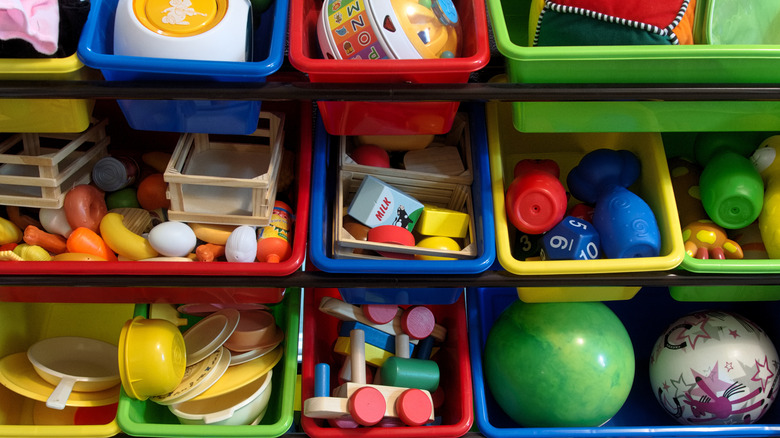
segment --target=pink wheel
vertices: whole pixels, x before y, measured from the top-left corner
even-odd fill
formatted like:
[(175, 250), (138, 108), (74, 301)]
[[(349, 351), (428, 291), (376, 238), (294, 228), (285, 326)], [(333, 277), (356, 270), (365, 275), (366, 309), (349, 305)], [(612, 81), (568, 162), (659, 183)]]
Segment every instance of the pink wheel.
[(422, 390), (416, 389), (408, 389), (400, 395), (396, 402), (396, 409), (401, 420), (406, 424), (412, 426), (421, 426), (425, 424), (429, 421), (433, 411), (431, 399)]
[(354, 392), (348, 401), (348, 410), (353, 419), (359, 424), (365, 426), (370, 426), (374, 425), (383, 419), (386, 409), (386, 403), (384, 397), (380, 391), (375, 388), (369, 386), (360, 388)]

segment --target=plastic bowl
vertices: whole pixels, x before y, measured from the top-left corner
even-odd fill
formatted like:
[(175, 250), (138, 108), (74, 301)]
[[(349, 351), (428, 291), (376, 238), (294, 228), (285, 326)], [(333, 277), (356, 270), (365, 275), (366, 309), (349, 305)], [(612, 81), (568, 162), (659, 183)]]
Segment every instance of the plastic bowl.
[(240, 311), (240, 319), (237, 327), (230, 337), (225, 341), (224, 346), (234, 352), (240, 353), (278, 345), (283, 339), (284, 335), (283, 331), (278, 329), (274, 316), (270, 312), (259, 310)]
[(56, 387), (45, 404), (52, 409), (64, 409), (71, 391), (93, 392), (106, 390), (120, 383), (119, 372), (117, 365), (117, 347), (104, 341), (85, 337), (73, 336), (63, 336), (44, 339), (33, 344), (27, 351), (27, 355), (35, 370), (44, 380)]
[(177, 417), (182, 424), (246, 425), (262, 420), (269, 403), (271, 393), (272, 370), (252, 382), (219, 396), (201, 400), (194, 400), (168, 406), (170, 410)]
[(176, 388), (183, 378), (186, 365), (186, 350), (183, 337), (177, 326), (167, 320), (159, 319), (148, 319), (141, 316), (137, 316), (126, 322), (120, 334), (119, 345), (119, 365), (121, 382), (126, 393), (131, 397), (141, 400), (145, 400), (149, 397), (166, 393)]

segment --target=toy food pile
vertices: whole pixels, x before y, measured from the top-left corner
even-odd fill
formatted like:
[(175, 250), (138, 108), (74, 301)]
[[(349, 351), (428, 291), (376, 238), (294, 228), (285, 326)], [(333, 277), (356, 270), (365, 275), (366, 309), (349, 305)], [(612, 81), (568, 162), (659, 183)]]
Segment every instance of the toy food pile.
[[(36, 208), (44, 203), (56, 203), (58, 199), (44, 199), (3, 197), (19, 204), (5, 206), (5, 216), (0, 218), (0, 261), (132, 261), (137, 260), (254, 262), (277, 263), (290, 257), (294, 210), (279, 198), (269, 207), (267, 226), (234, 225), (225, 223), (167, 220), (170, 206), (169, 188), (164, 176), (172, 154), (155, 151), (136, 157), (117, 155), (104, 157), (96, 161), (80, 182), (64, 191), (60, 208)], [(279, 158), (281, 171), (275, 189), (282, 194), (291, 186), (291, 161)]]
[(566, 260), (588, 260), (602, 258), (654, 257), (659, 255), (661, 244), (660, 232), (654, 213), (645, 201), (628, 189), (639, 178), (640, 162), (632, 152), (625, 150), (597, 149), (586, 154), (567, 176), (567, 186), (571, 195), (582, 202), (568, 209), (568, 196), (559, 178), (559, 167), (555, 161), (524, 159), (515, 165), (514, 179), (507, 189), (505, 205), (508, 219), (518, 230), (514, 251), (521, 259)]

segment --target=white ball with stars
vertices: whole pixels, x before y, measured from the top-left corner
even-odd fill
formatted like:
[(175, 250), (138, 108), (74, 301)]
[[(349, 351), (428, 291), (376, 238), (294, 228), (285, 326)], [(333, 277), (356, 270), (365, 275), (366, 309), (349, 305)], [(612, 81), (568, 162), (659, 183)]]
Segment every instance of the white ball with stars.
[(777, 381), (780, 363), (775, 347), (765, 332), (755, 324), (741, 315), (723, 311), (709, 310), (689, 314), (673, 322), (657, 340), (650, 357), (649, 372), (652, 389), (661, 406), (673, 417), (683, 424), (698, 425), (749, 424), (757, 421), (770, 407), (778, 391)]

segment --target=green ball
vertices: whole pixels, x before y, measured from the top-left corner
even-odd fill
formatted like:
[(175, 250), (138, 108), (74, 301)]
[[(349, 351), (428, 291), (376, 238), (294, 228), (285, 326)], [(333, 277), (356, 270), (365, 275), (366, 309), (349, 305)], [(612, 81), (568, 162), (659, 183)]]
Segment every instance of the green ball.
[(634, 380), (635, 360), (631, 340), (621, 321), (607, 306), (599, 302), (549, 303), (526, 303), (517, 300), (501, 314), (493, 326), (486, 340), (484, 358), (486, 383), (498, 404), (516, 422), (525, 427), (594, 427), (602, 425), (618, 412), (627, 398)]

